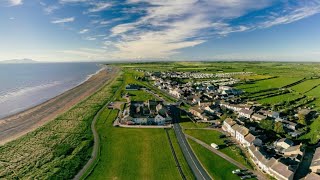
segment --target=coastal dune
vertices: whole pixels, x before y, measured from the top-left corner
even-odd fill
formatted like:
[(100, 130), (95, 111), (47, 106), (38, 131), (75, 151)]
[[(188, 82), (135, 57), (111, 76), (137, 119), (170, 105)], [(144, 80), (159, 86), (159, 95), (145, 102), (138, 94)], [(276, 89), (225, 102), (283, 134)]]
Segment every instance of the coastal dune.
[(74, 88), (69, 90), (64, 93), (49, 100), (39, 105), (24, 111), (8, 117), (0, 119), (0, 145), (4, 144), (20, 137), (40, 127), (51, 120), (55, 118), (60, 114), (66, 111), (92, 94), (102, 87), (108, 81), (112, 79), (119, 69), (114, 67), (109, 67), (102, 70), (98, 73), (89, 78), (88, 80)]

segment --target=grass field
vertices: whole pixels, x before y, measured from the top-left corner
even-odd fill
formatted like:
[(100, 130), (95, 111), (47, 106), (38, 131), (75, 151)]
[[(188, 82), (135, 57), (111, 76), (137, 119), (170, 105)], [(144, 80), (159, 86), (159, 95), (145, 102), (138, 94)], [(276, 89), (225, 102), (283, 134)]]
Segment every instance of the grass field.
[(304, 93), (310, 90), (316, 86), (320, 84), (320, 79), (315, 79), (311, 80), (308, 80), (297, 85), (292, 87), (291, 89), (295, 91), (300, 93)]
[(289, 94), (284, 94), (276, 96), (271, 97), (258, 100), (259, 103), (266, 104), (276, 104), (281, 103), (285, 101), (288, 102), (293, 100), (299, 97), (300, 95), (293, 93), (287, 93)]
[(296, 82), (303, 78), (297, 77), (278, 77), (280, 78), (276, 78), (265, 80), (257, 81), (256, 83), (252, 84), (243, 84), (236, 87), (243, 90), (248, 93), (257, 92), (263, 90), (275, 88), (280, 88), (287, 85)]
[(232, 175), (232, 170), (238, 169), (239, 168), (235, 166), (219, 156), (213, 153), (207, 149), (202, 146), (191, 140), (188, 140), (188, 141), (196, 155), (200, 161), (201, 163), (208, 172), (213, 179), (218, 180), (235, 180), (240, 179), (237, 175), (233, 174)]
[(145, 91), (141, 90), (134, 90), (130, 91), (126, 91), (126, 93), (128, 93), (130, 97), (131, 101), (141, 101), (154, 100), (158, 100), (158, 98), (157, 98), (153, 95)]
[(162, 129), (141, 129), (119, 128), (112, 127), (112, 122), (115, 118), (117, 111), (108, 112), (111, 110), (106, 109), (97, 122), (97, 129), (100, 136), (101, 150), (100, 160), (88, 178), (89, 179), (166, 179), (178, 179), (180, 175), (177, 168), (164, 130)]
[(250, 164), (247, 162), (246, 158), (242, 152), (241, 149), (235, 146), (223, 147), (224, 145), (224, 139), (219, 138), (219, 136), (223, 134), (219, 132), (212, 130), (193, 130), (195, 129), (189, 130), (188, 129), (184, 131), (185, 133), (198, 139), (208, 144), (209, 146), (211, 143), (215, 143), (220, 146), (224, 148), (222, 148), (218, 149), (222, 152), (235, 160), (248, 167), (248, 168), (252, 168)]

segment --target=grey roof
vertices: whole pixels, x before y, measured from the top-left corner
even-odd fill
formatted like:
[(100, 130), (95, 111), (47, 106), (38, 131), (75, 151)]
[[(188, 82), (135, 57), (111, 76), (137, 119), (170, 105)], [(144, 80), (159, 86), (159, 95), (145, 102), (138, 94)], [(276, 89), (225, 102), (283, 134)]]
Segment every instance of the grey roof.
[(279, 174), (280, 174), (286, 178), (288, 178), (294, 174), (294, 172), (290, 170), (289, 170), (288, 166), (287, 166), (284, 164), (278, 161), (278, 162), (273, 164), (271, 167), (271, 169), (278, 173)]
[(308, 174), (305, 178), (305, 180), (319, 180), (320, 179), (320, 175), (319, 175), (315, 173), (312, 172)]
[(241, 108), (240, 113), (251, 115), (252, 113), (253, 115), (253, 111), (252, 110), (242, 109)]

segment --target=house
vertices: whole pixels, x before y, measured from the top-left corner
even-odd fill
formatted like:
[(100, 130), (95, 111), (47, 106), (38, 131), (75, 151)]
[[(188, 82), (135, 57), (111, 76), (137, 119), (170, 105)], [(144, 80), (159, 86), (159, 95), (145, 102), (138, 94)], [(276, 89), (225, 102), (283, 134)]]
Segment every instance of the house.
[(239, 111), (239, 116), (242, 117), (244, 117), (250, 119), (252, 114), (253, 114), (253, 111), (252, 110), (242, 109)]
[(320, 175), (319, 175), (315, 173), (312, 172), (308, 174), (304, 179), (305, 180), (319, 180), (320, 179)]
[(169, 94), (170, 94), (177, 98), (180, 98), (182, 93), (180, 89), (178, 88), (174, 88), (176, 89), (169, 89)]
[(270, 166), (269, 170), (269, 174), (276, 178), (276, 179), (283, 180), (292, 180), (294, 175), (294, 172), (291, 170), (290, 170), (288, 166), (278, 161), (276, 162), (271, 166)]
[(251, 119), (255, 121), (259, 121), (263, 120), (267, 118), (266, 116), (255, 113), (251, 116)]
[(155, 123), (159, 125), (163, 125), (167, 123), (169, 123), (173, 120), (172, 119), (168, 114), (168, 111), (165, 109), (160, 109), (157, 115), (155, 116), (154, 121)]
[(292, 146), (294, 145), (293, 141), (289, 140), (291, 139), (284, 138), (283, 138), (279, 139), (279, 140), (275, 142), (275, 146), (281, 149), (287, 149)]
[(314, 153), (312, 161), (310, 166), (310, 170), (315, 173), (320, 173), (320, 147), (318, 147), (317, 149), (316, 147), (315, 153)]
[(204, 111), (197, 107), (193, 107), (189, 109), (189, 112), (195, 116), (201, 119), (201, 120), (208, 121), (209, 119), (205, 114), (204, 116)]
[(251, 145), (250, 147), (249, 145), (248, 151), (252, 160), (257, 166), (260, 169), (264, 172), (268, 173), (269, 171), (269, 166), (266, 165), (269, 164), (275, 161), (275, 159), (272, 159), (272, 160), (270, 163), (267, 158), (265, 157), (264, 152), (261, 151), (260, 148), (257, 147), (253, 145)]
[(262, 146), (262, 142), (261, 139), (258, 138), (250, 133), (249, 133), (245, 136), (245, 140), (244, 145), (245, 147), (249, 147), (250, 145), (261, 146)]
[(249, 132), (249, 128), (248, 130), (247, 128), (243, 126), (239, 126), (235, 131), (235, 136), (238, 141), (243, 145), (245, 146), (246, 142), (245, 137)]
[(302, 153), (301, 148), (302, 144), (299, 145), (293, 146), (292, 146), (288, 148), (283, 151), (284, 157), (288, 157), (292, 159), (293, 160), (300, 162), (302, 158), (303, 154), (303, 151)]
[(230, 118), (228, 118), (224, 120), (222, 128), (223, 130), (229, 133), (233, 136), (235, 135), (235, 133), (232, 127), (233, 126), (237, 123)]
[(272, 111), (260, 110), (261, 113), (268, 117), (275, 118), (273, 119), (280, 118), (280, 114), (278, 112)]
[(285, 127), (292, 130), (296, 130), (298, 125), (299, 124), (286, 120), (281, 121), (283, 122), (284, 126)]
[(201, 100), (199, 96), (194, 96), (192, 100), (192, 104), (198, 104), (196, 105), (200, 106)]

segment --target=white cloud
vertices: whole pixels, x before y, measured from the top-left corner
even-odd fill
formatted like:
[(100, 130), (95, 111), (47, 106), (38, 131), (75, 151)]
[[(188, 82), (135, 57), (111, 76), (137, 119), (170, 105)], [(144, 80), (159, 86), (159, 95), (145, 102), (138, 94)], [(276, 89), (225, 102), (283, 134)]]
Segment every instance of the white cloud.
[(96, 40), (98, 38), (94, 37), (86, 37), (85, 40), (92, 41)]
[(59, 0), (59, 2), (63, 4), (70, 3), (78, 3), (89, 2), (89, 0)]
[(22, 5), (23, 3), (23, 1), (21, 0), (8, 0), (9, 6), (13, 6)]
[(83, 29), (79, 31), (79, 34), (84, 34), (88, 32), (90, 30), (88, 29)]
[(43, 8), (44, 12), (47, 14), (51, 14), (55, 11), (59, 9), (60, 7), (56, 5), (51, 5), (53, 6), (48, 6)]
[(264, 22), (259, 26), (262, 28), (266, 28), (277, 25), (284, 24), (288, 24), (305, 18), (311, 16), (320, 12), (320, 4), (314, 4), (312, 3), (308, 6), (299, 8), (289, 12), (289, 14), (283, 15), (279, 15), (275, 14), (268, 20)]
[(105, 10), (113, 5), (110, 4), (112, 3), (104, 2), (98, 2), (94, 3), (91, 3), (91, 4), (93, 7), (89, 9), (88, 8), (88, 13), (98, 12), (101, 11)]
[(64, 18), (51, 21), (51, 23), (56, 24), (67, 23), (72, 22), (76, 19), (74, 17), (70, 17), (68, 18)]

